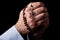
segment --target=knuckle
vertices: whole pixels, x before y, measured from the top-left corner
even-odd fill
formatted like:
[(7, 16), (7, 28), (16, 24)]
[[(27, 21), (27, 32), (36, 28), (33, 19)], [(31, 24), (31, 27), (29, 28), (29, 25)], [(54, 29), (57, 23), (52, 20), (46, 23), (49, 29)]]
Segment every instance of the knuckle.
[(48, 11), (46, 7), (40, 7), (40, 10), (43, 12), (47, 12)]
[(44, 6), (44, 3), (40, 2), (37, 2), (39, 5)]
[(32, 3), (32, 2), (28, 4), (27, 7), (30, 7)]
[(49, 15), (47, 11), (45, 14), (46, 17), (49, 17)]
[(47, 14), (43, 13), (42, 12), (42, 16), (45, 16)]
[(41, 2), (37, 2), (37, 4), (41, 5)]
[(41, 7), (40, 6), (41, 10), (45, 10), (45, 7)]
[(49, 11), (48, 10), (45, 6), (45, 9), (44, 7), (45, 11)]

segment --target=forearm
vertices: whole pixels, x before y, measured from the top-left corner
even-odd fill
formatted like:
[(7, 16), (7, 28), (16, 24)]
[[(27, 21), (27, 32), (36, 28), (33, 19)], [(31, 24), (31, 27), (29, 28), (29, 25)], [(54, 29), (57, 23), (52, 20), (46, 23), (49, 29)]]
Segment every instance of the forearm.
[(19, 33), (15, 27), (16, 26), (12, 26), (12, 27), (0, 36), (0, 39), (7, 40), (24, 40), (20, 33)]

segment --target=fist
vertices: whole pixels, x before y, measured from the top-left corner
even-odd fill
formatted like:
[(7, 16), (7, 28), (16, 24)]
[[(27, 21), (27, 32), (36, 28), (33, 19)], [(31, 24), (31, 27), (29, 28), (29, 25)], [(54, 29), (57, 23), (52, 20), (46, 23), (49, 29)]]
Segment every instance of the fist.
[[(49, 21), (48, 17), (47, 8), (43, 6), (45, 5), (41, 2), (31, 2), (33, 3), (29, 3), (24, 10), (23, 8), (22, 11), (20, 13), (18, 21), (16, 24), (16, 27), (18, 31), (22, 34), (26, 34), (30, 32), (30, 29), (29, 31), (26, 25), (25, 26), (23, 15), (25, 17), (27, 25), (29, 25), (29, 28), (33, 31), (38, 28), (40, 28), (40, 26), (45, 27), (43, 29), (48, 27)], [(32, 34), (34, 34), (33, 32)], [(24, 13), (25, 13), (25, 14), (24, 15)]]

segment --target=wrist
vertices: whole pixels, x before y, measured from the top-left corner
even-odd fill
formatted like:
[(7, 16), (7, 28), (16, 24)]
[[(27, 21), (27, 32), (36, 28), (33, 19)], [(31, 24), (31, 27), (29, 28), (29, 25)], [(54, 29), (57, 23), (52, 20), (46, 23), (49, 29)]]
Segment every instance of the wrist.
[(21, 23), (22, 22), (18, 22), (15, 24), (16, 28), (20, 34), (25, 35), (29, 33), (29, 31), (26, 26)]

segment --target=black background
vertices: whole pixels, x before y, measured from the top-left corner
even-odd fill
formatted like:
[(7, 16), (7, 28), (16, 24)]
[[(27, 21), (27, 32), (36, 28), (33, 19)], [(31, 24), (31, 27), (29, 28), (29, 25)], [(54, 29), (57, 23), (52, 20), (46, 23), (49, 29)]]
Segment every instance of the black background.
[(49, 14), (50, 24), (48, 28), (46, 30), (43, 35), (43, 39), (46, 40), (50, 40), (48, 39), (52, 40), (53, 38), (53, 40), (57, 39), (58, 40), (60, 35), (59, 36), (60, 32), (60, 25), (59, 24), (60, 22), (59, 17), (60, 19), (59, 15), (60, 17), (59, 13), (60, 15), (59, 8), (59, 1), (57, 0), (52, 0), (54, 1), (50, 0), (13, 0), (15, 1), (9, 0), (4, 0), (0, 1), (0, 35), (10, 28), (12, 26), (17, 22), (20, 10), (25, 7), (28, 3), (35, 1), (39, 1), (43, 2), (48, 9)]

